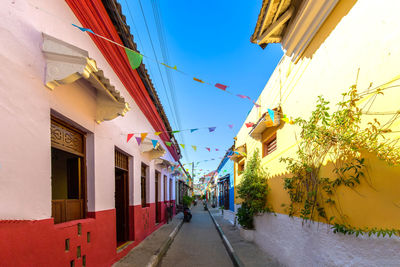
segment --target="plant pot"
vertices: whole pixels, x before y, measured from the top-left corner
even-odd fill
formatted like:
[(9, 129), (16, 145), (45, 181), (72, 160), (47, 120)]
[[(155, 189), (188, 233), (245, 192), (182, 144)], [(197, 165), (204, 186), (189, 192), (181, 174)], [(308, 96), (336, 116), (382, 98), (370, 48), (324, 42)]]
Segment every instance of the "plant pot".
[(240, 227), (240, 236), (245, 240), (249, 242), (253, 242), (254, 240), (255, 230), (243, 229), (245, 228)]

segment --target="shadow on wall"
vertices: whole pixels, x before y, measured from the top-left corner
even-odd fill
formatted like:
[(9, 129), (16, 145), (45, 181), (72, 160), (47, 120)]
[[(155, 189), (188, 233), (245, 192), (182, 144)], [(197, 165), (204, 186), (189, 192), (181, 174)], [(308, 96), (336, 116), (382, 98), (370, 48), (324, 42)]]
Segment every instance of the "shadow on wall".
[[(345, 223), (358, 227), (373, 227), (391, 229), (400, 229), (400, 166), (390, 166), (385, 162), (379, 159), (374, 155), (370, 153), (365, 153), (362, 155), (365, 159), (366, 167), (366, 177), (360, 179), (360, 184), (357, 184), (353, 189), (342, 185), (338, 187), (335, 194), (331, 198), (335, 200), (336, 204), (326, 204), (325, 208), (328, 218), (335, 216), (334, 222)], [(284, 178), (292, 176), (288, 172), (270, 177), (268, 181), (270, 189), (267, 200), (276, 213), (288, 214), (290, 200), (289, 195), (284, 188)], [(320, 177), (328, 177), (333, 179), (334, 164), (329, 162), (321, 168)], [(301, 209), (302, 205), (295, 205), (297, 212)], [(326, 223), (325, 219), (318, 220)]]
[(332, 12), (327, 18), (321, 27), (315, 35), (303, 54), (300, 58), (312, 58), (313, 55), (325, 41), (326, 39), (337, 26), (344, 16), (346, 16), (358, 0), (346, 0), (344, 1), (339, 1), (335, 8), (334, 8)]

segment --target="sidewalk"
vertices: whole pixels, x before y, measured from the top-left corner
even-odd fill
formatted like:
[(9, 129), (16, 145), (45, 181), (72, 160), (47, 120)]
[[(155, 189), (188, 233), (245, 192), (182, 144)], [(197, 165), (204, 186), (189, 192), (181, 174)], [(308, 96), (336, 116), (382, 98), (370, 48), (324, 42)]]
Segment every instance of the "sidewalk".
[(152, 259), (153, 255), (157, 254), (161, 246), (168, 240), (169, 236), (174, 230), (177, 225), (181, 222), (184, 214), (180, 213), (175, 216), (169, 224), (165, 224), (142, 241), (139, 245), (134, 248), (123, 258), (112, 266), (117, 267), (140, 267), (147, 266), (151, 259)]
[(240, 259), (244, 266), (258, 267), (273, 266), (284, 266), (277, 262), (274, 258), (263, 251), (255, 244), (250, 242), (245, 241), (239, 234), (239, 229), (223, 218), (222, 214), (220, 209), (216, 208), (209, 208), (210, 211), (222, 229), (226, 237), (235, 251), (239, 259)]

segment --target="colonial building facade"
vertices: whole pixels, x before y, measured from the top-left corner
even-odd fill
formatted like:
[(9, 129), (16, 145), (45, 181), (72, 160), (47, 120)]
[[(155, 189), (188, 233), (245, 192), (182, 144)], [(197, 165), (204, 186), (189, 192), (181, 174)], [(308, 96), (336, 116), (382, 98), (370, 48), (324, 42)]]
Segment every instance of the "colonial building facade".
[[(0, 103), (0, 121), (2, 125), (0, 133), (0, 265), (15, 266), (108, 266), (120, 258), (165, 222), (167, 206), (175, 206), (175, 178), (171, 166), (176, 165), (180, 158), (180, 152), (159, 99), (143, 64), (135, 70), (131, 68), (124, 49), (113, 43), (87, 32), (83, 32), (71, 24), (80, 25), (115, 42), (136, 50), (136, 46), (126, 24), (119, 5), (115, 0), (60, 1), (9, 1), (2, 6), (0, 14), (3, 19), (0, 25), (1, 30)], [(140, 138), (140, 146), (135, 138), (127, 139), (127, 133), (134, 133), (137, 138), (142, 133), (148, 133), (147, 137)], [(150, 139), (157, 140), (157, 144), (152, 143)], [(165, 142), (172, 142), (170, 147)], [(158, 135), (154, 132), (164, 132)]]

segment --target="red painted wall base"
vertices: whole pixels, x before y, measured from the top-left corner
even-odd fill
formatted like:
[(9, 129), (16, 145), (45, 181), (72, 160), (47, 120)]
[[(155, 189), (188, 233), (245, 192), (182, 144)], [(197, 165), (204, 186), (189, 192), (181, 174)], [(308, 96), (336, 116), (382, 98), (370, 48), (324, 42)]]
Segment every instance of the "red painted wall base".
[[(126, 255), (130, 250), (136, 246), (149, 235), (160, 227), (165, 223), (165, 203), (161, 203), (161, 223), (155, 224), (155, 203), (149, 204), (148, 208), (140, 205), (129, 207), (130, 219), (129, 236), (132, 243), (121, 252), (117, 253), (115, 209), (89, 213), (87, 219), (77, 220), (59, 224), (54, 224), (53, 218), (35, 221), (19, 220), (6, 220), (0, 221), (0, 266), (70, 266), (72, 260), (76, 267), (82, 266), (84, 257), (86, 261), (86, 266), (109, 266)], [(66, 248), (66, 242), (69, 242), (69, 249)], [(81, 230), (80, 234), (78, 233), (79, 223)], [(80, 257), (78, 252), (80, 247)]]

